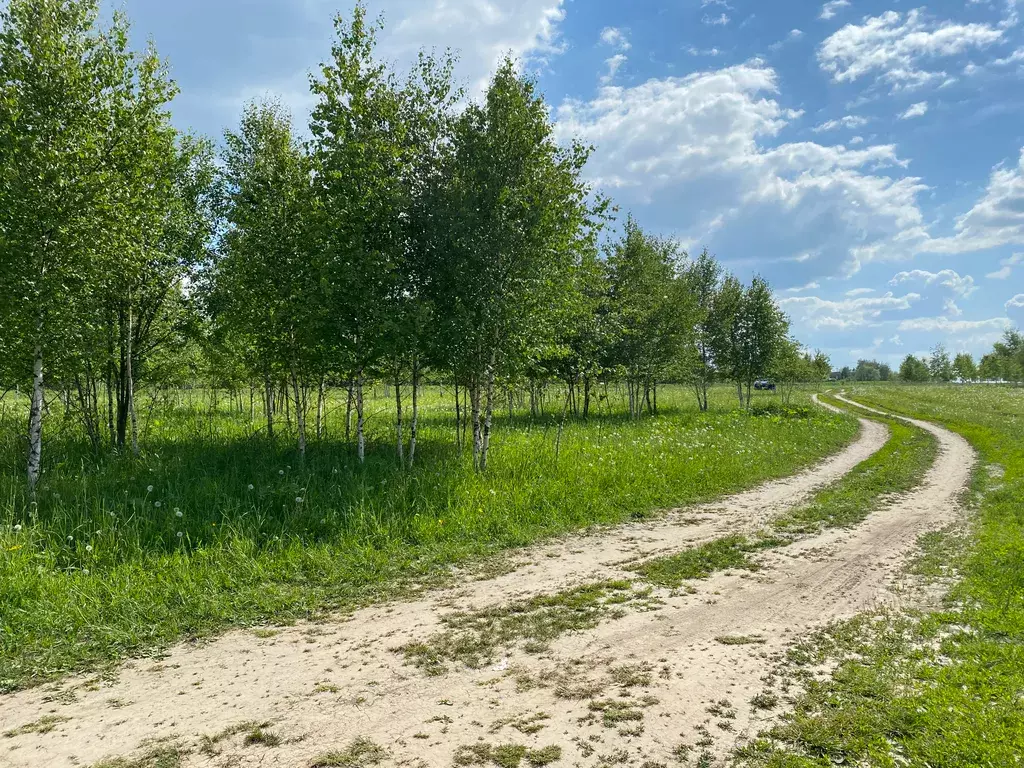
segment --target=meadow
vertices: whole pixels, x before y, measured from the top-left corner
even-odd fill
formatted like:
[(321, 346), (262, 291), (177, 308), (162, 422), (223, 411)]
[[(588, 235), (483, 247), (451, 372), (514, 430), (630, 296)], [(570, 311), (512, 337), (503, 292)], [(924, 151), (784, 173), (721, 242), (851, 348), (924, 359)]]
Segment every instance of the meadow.
[(749, 413), (738, 408), (732, 388), (715, 388), (709, 413), (699, 413), (691, 390), (679, 386), (659, 389), (659, 415), (632, 420), (625, 415), (624, 393), (612, 389), (587, 420), (569, 418), (563, 426), (560, 406), (533, 418), (525, 408), (496, 415), (493, 456), (486, 473), (474, 472), (469, 454), (456, 449), (452, 394), (435, 386), (423, 388), (416, 467), (404, 470), (395, 455), (392, 401), (379, 387), (367, 402), (369, 447), (364, 465), (344, 438), (345, 393), (330, 392), (326, 438), (312, 441), (303, 461), (285, 433), (271, 445), (245, 402), (206, 391), (179, 390), (139, 402), (141, 455), (94, 453), (73, 416), (51, 405), (42, 484), (34, 502), (26, 495), (23, 475), (25, 404), (9, 395), (0, 406), (0, 690), (11, 690), (232, 627), (321, 616), (451, 578), (451, 566), (480, 562), (484, 556), (592, 525), (612, 524), (718, 496), (793, 472), (841, 448), (857, 433), (855, 419), (807, 407), (807, 393), (797, 394), (798, 407), (781, 408), (776, 395), (762, 394)]
[[(1024, 751), (1024, 722), (1020, 708), (1024, 679), (1024, 474), (1024, 389), (992, 386), (921, 386), (857, 385), (846, 389), (858, 402), (942, 424), (966, 437), (981, 457), (969, 492), (964, 499), (969, 514), (965, 524), (924, 536), (911, 572), (947, 591), (939, 610), (868, 615), (835, 625), (791, 652), (789, 661), (808, 686), (806, 694), (795, 699), (795, 712), (765, 738), (745, 751), (741, 765), (800, 768), (848, 764), (877, 766), (926, 765), (936, 768), (1016, 765)], [(807, 673), (825, 663), (835, 668), (832, 677), (817, 681)]]

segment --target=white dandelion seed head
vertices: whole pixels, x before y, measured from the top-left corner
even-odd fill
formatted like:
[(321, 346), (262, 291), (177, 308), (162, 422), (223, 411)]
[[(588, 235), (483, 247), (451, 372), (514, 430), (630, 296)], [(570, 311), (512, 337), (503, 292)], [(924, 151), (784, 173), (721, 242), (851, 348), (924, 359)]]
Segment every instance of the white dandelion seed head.
[(296, 497), (295, 500), (296, 503), (301, 504), (303, 501), (303, 497)]
[(247, 489), (251, 491), (254, 490), (254, 486), (253, 484), (249, 484)]
[(151, 493), (154, 489), (154, 486), (152, 485), (148, 485), (147, 488), (147, 492)]
[(162, 505), (163, 504), (159, 501), (156, 501), (155, 500), (154, 505), (156, 508), (160, 508)]
[(67, 539), (68, 542), (72, 542), (74, 539), (73, 535), (69, 535), (68, 534)]
[(183, 518), (183, 513), (180, 509), (176, 509), (175, 512), (175, 516), (179, 518)]
[(82, 572), (84, 574), (82, 575), (88, 576), (90, 572), (88, 568), (84, 568)]
[(85, 548), (87, 553), (88, 551), (90, 554), (93, 550), (93, 549), (92, 545), (87, 545)]
[(22, 530), (22, 526), (20, 524), (16, 524), (13, 528), (14, 532), (19, 532)]
[(279, 470), (279, 475), (282, 475), (282, 477), (285, 473), (286, 472), (282, 469), (283, 470)]
[(180, 531), (176, 534), (179, 539), (183, 537), (183, 532)]

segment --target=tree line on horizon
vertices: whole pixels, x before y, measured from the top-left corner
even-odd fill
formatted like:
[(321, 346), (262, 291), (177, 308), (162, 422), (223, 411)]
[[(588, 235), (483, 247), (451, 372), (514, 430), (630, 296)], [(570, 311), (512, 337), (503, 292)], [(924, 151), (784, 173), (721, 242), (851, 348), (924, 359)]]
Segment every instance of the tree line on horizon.
[(961, 382), (1005, 382), (1018, 383), (1024, 381), (1024, 334), (1015, 329), (1009, 329), (1004, 332), (1002, 339), (994, 344), (992, 351), (984, 355), (977, 363), (969, 352), (960, 352), (952, 356), (944, 344), (937, 344), (928, 356), (907, 355), (895, 371), (887, 364), (876, 360), (860, 359), (855, 367), (846, 366), (838, 372), (838, 380), (870, 382), (875, 381), (900, 381), (914, 383), (936, 382), (940, 383)]

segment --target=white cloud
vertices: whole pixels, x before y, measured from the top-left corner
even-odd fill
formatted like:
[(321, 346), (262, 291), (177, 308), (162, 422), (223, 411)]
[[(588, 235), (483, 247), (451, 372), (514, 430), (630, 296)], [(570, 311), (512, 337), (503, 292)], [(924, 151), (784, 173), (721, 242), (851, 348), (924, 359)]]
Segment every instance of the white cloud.
[(820, 283), (812, 281), (802, 286), (789, 288), (784, 292), (791, 293), (798, 293), (810, 290), (815, 290), (820, 288)]
[(847, 291), (845, 295), (849, 297), (853, 297), (865, 295), (870, 294), (876, 291), (872, 288), (862, 287), (853, 289)]
[(899, 119), (904, 120), (915, 118), (925, 115), (928, 111), (929, 106), (927, 101), (922, 101), (912, 105), (904, 112), (899, 117)]
[[(740, 219), (745, 224), (732, 230), (760, 227), (774, 230), (778, 242), (788, 251), (819, 252), (846, 258), (846, 272), (855, 272), (863, 261), (901, 258), (909, 254), (925, 225), (915, 197), (924, 188), (916, 177), (889, 177), (881, 169), (902, 167), (893, 145), (875, 145), (856, 149), (807, 141), (773, 144), (775, 137), (802, 113), (783, 107), (776, 99), (776, 71), (756, 59), (741, 65), (679, 77), (653, 79), (631, 87), (604, 87), (592, 101), (567, 100), (557, 109), (557, 129), (561, 139), (575, 136), (598, 148), (588, 168), (591, 179), (626, 203), (673, 199), (694, 218), (691, 231), (680, 233), (681, 239), (700, 241), (709, 234), (708, 224)], [(810, 232), (811, 237), (798, 244), (792, 241)]]
[(631, 46), (628, 36), (622, 29), (614, 27), (605, 27), (600, 34), (600, 39), (603, 44), (617, 48), (623, 51), (629, 50)]
[(813, 132), (817, 133), (831, 131), (840, 128), (854, 129), (865, 125), (869, 123), (869, 119), (864, 117), (852, 115), (847, 115), (840, 118), (828, 120), (812, 128)]
[(938, 332), (949, 334), (958, 334), (981, 330), (1000, 330), (1010, 327), (1011, 323), (1008, 318), (1002, 317), (974, 321), (964, 320), (952, 320), (946, 317), (904, 319), (897, 328), (901, 331), (909, 331)]
[(943, 308), (947, 315), (955, 317), (963, 315), (962, 309), (956, 304), (955, 300), (951, 298), (948, 298), (944, 300)]
[(858, 145), (864, 142), (864, 138), (858, 135), (850, 138), (848, 143), (852, 146)]
[(1024, 308), (1024, 293), (1016, 295), (1007, 301), (1005, 305), (1006, 309), (1015, 308)]
[(702, 23), (711, 26), (723, 26), (728, 24), (731, 19), (727, 14), (721, 13), (720, 15), (712, 17), (706, 14), (702, 17)]
[(903, 342), (900, 336), (897, 334), (888, 339), (890, 343), (898, 347), (903, 346)]
[(945, 253), (960, 253), (987, 249), (1003, 245), (1024, 244), (1024, 150), (1022, 150), (1017, 164), (1008, 166), (1001, 164), (993, 169), (984, 195), (970, 210), (958, 218), (955, 226), (956, 234), (951, 237), (932, 239), (922, 245), (921, 251)]
[(903, 15), (895, 11), (888, 11), (879, 16), (864, 18), (861, 24), (847, 24), (822, 42), (818, 51), (818, 60), (822, 69), (830, 74), (834, 82), (852, 82), (862, 77), (873, 76), (895, 87), (916, 87), (937, 79), (946, 80), (948, 75), (942, 71), (930, 71), (922, 67), (926, 62), (956, 55), (972, 49), (983, 48), (1001, 40), (1004, 35), (1004, 29), (980, 23), (959, 24), (951, 21), (935, 22), (926, 17), (922, 9), (914, 9)]
[(778, 302), (783, 308), (796, 314), (797, 321), (814, 329), (829, 328), (840, 330), (875, 325), (884, 312), (909, 310), (914, 302), (921, 298), (917, 293), (910, 293), (898, 298), (890, 292), (879, 297), (846, 299), (838, 301), (825, 300), (815, 296), (782, 298)]
[(947, 269), (935, 273), (920, 269), (905, 271), (896, 274), (889, 283), (893, 286), (908, 282), (922, 281), (926, 285), (931, 285), (937, 283), (948, 288), (957, 296), (968, 297), (977, 290), (972, 276), (966, 275), (962, 276), (953, 270)]
[(990, 279), (1004, 280), (1010, 277), (1014, 266), (1024, 263), (1024, 253), (1015, 253), (1009, 257), (1000, 261), (1000, 269), (987, 274), (986, 277)]
[[(474, 95), (482, 90), (496, 65), (507, 54), (528, 61), (542, 59), (562, 52), (559, 27), (565, 16), (564, 0), (413, 0), (370, 0), (367, 7), (371, 15), (384, 14), (387, 23), (380, 40), (382, 54), (400, 64), (414, 61), (419, 50), (452, 48), (460, 55), (456, 75), (467, 80)], [(324, 20), (337, 4), (326, 0), (312, 0), (315, 18)]]
[(851, 1), (847, 0), (831, 0), (822, 6), (819, 18), (823, 20), (829, 20), (836, 16), (839, 11), (849, 6)]
[(616, 54), (605, 61), (607, 68), (607, 73), (601, 77), (601, 83), (606, 86), (613, 81), (618, 71), (628, 58), (623, 54)]

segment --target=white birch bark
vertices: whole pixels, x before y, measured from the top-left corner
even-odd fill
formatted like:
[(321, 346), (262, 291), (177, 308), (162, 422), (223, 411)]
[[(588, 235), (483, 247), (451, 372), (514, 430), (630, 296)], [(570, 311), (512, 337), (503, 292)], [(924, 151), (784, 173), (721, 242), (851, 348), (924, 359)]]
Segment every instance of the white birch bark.
[(305, 458), (306, 448), (306, 432), (305, 409), (304, 405), (302, 401), (302, 396), (297, 374), (293, 364), (291, 375), (298, 435), (298, 449), (301, 457)]
[(365, 459), (364, 408), (363, 385), (364, 387), (363, 372), (359, 371), (356, 387), (357, 434), (357, 454), (359, 462), (363, 463)]
[(43, 358), (41, 345), (37, 342), (35, 349), (33, 369), (33, 379), (29, 420), (29, 450), (27, 468), (28, 486), (30, 494), (34, 498), (41, 469), (43, 402), (44, 391), (43, 386)]

